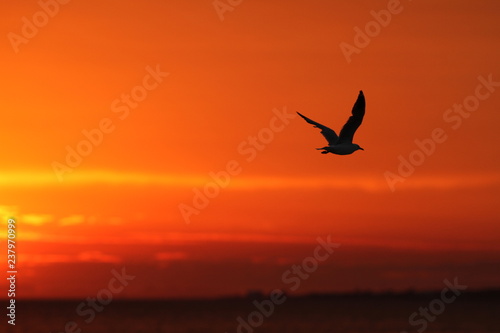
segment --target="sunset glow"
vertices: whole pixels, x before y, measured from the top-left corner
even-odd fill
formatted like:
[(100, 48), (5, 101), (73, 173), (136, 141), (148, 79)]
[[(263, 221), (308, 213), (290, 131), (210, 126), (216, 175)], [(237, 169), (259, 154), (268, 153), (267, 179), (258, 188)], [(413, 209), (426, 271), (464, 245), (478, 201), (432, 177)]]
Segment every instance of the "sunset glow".
[[(14, 218), (17, 223), (20, 298), (83, 298), (105, 286), (113, 269), (137, 276), (117, 298), (211, 297), (246, 294), (249, 290), (269, 291), (280, 287), (282, 272), (313, 254), (321, 237), (340, 245), (294, 293), (374, 290), (440, 289), (443, 279), (457, 276), (472, 289), (498, 288), (499, 259), (500, 137), (500, 51), (497, 1), (359, 1), (338, 3), (333, 1), (245, 1), (227, 12), (213, 7), (212, 1), (103, 2), (94, 0), (62, 2), (44, 24), (40, 1), (5, 2), (0, 5), (4, 31), (2, 63), (0, 138), (3, 160), (0, 169), (0, 207), (1, 245), (7, 240), (7, 219)], [(361, 89), (366, 97), (366, 115), (353, 140), (365, 149), (348, 156), (321, 155), (316, 149), (326, 143), (318, 130), (296, 115), (297, 111), (340, 132)], [(0, 260), (7, 262), (5, 251), (1, 251)]]

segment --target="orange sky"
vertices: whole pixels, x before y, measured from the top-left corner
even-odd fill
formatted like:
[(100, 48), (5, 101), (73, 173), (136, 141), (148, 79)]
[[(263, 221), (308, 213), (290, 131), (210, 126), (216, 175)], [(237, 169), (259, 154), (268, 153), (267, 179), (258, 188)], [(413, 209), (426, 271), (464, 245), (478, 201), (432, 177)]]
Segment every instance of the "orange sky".
[[(1, 53), (2, 75), (0, 126), (4, 162), (0, 165), (0, 223), (5, 231), (8, 217), (14, 216), (18, 223), (19, 297), (87, 297), (107, 285), (112, 269), (124, 268), (137, 278), (117, 297), (191, 297), (242, 294), (248, 290), (286, 288), (281, 274), (313, 253), (318, 237), (330, 237), (341, 246), (294, 292), (440, 288), (443, 279), (457, 276), (472, 288), (498, 287), (500, 158), (497, 153), (500, 92), (498, 4), (494, 1), (353, 1), (340, 5), (330, 1), (246, 1), (219, 16), (211, 1), (177, 1), (133, 2), (72, 1), (59, 7), (45, 23), (38, 1), (3, 2), (0, 6), (4, 36)], [(347, 156), (322, 155), (314, 149), (325, 144), (318, 131), (295, 115), (295, 110), (338, 131), (346, 120), (360, 88), (364, 91), (367, 103), (366, 115), (354, 141), (366, 150)], [(228, 185), (213, 188), (211, 175), (227, 170), (232, 172)], [(207, 186), (217, 193), (196, 208), (192, 199)], [(420, 164), (407, 174), (399, 174), (401, 158)], [(433, 133), (439, 133), (429, 155), (419, 152), (416, 140), (430, 147)], [(372, 29), (369, 42), (356, 35), (355, 27)], [(88, 152), (84, 157), (67, 160), (68, 148)], [(374, 14), (382, 18), (388, 8), (393, 11), (390, 22), (375, 23)], [(348, 44), (358, 49), (347, 57), (340, 46)], [(34, 20), (40, 25), (34, 31), (24, 25)], [(93, 145), (83, 133), (92, 133)]]

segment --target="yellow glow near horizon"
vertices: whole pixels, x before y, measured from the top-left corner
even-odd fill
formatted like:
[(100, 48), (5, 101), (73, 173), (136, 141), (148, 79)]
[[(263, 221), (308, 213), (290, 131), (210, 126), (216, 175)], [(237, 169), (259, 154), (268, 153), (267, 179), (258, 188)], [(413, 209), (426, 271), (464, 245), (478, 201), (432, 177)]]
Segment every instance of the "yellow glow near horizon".
[[(95, 184), (128, 185), (155, 185), (175, 187), (201, 187), (214, 181), (209, 175), (160, 174), (112, 172), (108, 171), (93, 171), (91, 172), (82, 172), (69, 176), (64, 182), (59, 182), (54, 175), (50, 173), (36, 172), (0, 173), (0, 185), (7, 187), (12, 186), (16, 187), (21, 186), (75, 186)], [(291, 189), (295, 188), (316, 189), (324, 188), (349, 189), (360, 189), (368, 191), (388, 191), (389, 189), (383, 175), (379, 177), (373, 177), (361, 176), (356, 178), (334, 177), (327, 178), (315, 177), (255, 177), (233, 176), (227, 186), (218, 186), (239, 189), (253, 190), (262, 189)], [(486, 174), (482, 175), (422, 176), (411, 176), (397, 190), (412, 189), (436, 189), (469, 188), (491, 186), (500, 184), (500, 174)]]
[[(40, 172), (24, 172), (0, 173), (0, 185), (8, 187), (12, 186), (16, 187), (23, 186), (76, 186), (96, 184), (127, 185), (155, 185), (175, 187), (202, 187), (209, 183), (215, 182), (209, 175), (164, 174), (132, 173), (105, 171), (93, 171), (91, 172), (80, 172), (70, 176), (64, 182), (59, 182), (53, 174)], [(318, 189), (324, 188), (349, 189), (360, 189), (370, 191), (388, 191), (389, 189), (385, 180), (382, 175), (378, 177), (370, 177), (366, 176), (354, 177), (333, 177), (329, 178), (313, 177), (255, 177), (233, 176), (227, 186), (218, 186), (240, 189), (291, 189), (295, 188)], [(441, 189), (482, 187), (500, 185), (500, 174), (490, 174), (476, 175), (428, 176), (411, 176), (397, 189)]]

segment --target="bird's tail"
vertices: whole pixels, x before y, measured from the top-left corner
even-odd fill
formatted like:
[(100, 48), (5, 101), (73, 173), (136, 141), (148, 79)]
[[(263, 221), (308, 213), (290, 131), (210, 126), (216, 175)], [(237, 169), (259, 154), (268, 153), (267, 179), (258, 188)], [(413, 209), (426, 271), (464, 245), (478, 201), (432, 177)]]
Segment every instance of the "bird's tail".
[(323, 147), (321, 148), (315, 148), (318, 150), (324, 150), (320, 152), (323, 154), (328, 154), (329, 152), (327, 148), (329, 147)]

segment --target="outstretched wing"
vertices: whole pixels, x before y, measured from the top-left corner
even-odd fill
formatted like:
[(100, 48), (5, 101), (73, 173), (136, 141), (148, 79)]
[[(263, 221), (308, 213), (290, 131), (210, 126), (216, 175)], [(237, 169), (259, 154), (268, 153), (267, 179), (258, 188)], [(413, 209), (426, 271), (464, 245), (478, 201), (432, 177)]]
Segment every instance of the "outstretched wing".
[(338, 143), (352, 143), (353, 137), (356, 131), (361, 124), (365, 113), (365, 100), (364, 95), (362, 91), (360, 91), (357, 99), (354, 105), (352, 110), (352, 114), (346, 123), (343, 127), (340, 133)]
[(321, 129), (321, 134), (325, 137), (329, 144), (329, 145), (333, 145), (337, 143), (338, 139), (338, 137), (334, 130), (333, 130), (328, 127), (316, 122), (297, 112), (305, 121), (313, 125), (317, 128)]

